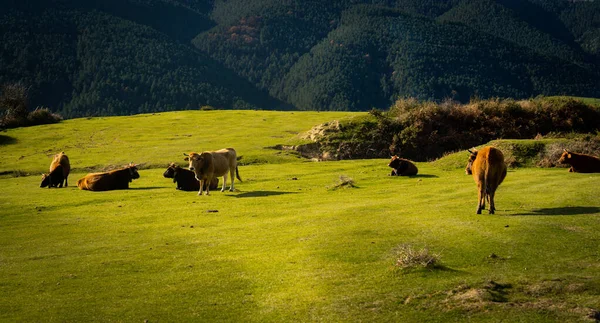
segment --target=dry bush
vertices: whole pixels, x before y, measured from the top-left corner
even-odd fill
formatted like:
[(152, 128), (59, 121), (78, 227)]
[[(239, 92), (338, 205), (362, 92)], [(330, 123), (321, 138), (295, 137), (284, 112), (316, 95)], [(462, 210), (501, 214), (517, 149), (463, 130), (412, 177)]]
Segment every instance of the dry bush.
[(57, 123), (64, 119), (59, 114), (53, 113), (46, 107), (38, 107), (33, 111), (29, 113), (27, 118), (29, 125), (36, 125)]
[(331, 190), (335, 190), (343, 188), (356, 188), (355, 183), (353, 179), (345, 175), (340, 175), (339, 177), (339, 181), (337, 184), (330, 188)]
[(5, 128), (12, 128), (26, 126), (54, 123), (60, 122), (62, 118), (60, 115), (52, 113), (48, 108), (39, 107), (30, 113), (28, 109), (29, 103), (29, 88), (21, 83), (10, 83), (2, 85), (0, 89), (0, 110), (4, 110), (0, 117), (0, 127)]
[(432, 268), (438, 265), (440, 257), (438, 254), (431, 254), (428, 248), (416, 249), (411, 245), (405, 244), (400, 246), (396, 249), (395, 254), (397, 259), (395, 265), (403, 269), (421, 267), (428, 268)]

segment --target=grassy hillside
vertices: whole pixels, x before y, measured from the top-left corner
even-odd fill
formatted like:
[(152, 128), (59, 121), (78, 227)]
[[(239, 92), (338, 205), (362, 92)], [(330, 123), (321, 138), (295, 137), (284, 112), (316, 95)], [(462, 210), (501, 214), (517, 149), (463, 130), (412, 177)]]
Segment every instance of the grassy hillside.
[(214, 150), (227, 147), (234, 147), (242, 157), (241, 163), (259, 163), (293, 161), (299, 158), (296, 154), (283, 152), (269, 148), (279, 144), (289, 145), (307, 142), (299, 138), (298, 134), (309, 129), (316, 124), (337, 119), (342, 119), (359, 114), (344, 112), (329, 112), (317, 113), (261, 111), (187, 111), (155, 114), (145, 114), (127, 117), (94, 118), (66, 120), (58, 124), (8, 130), (0, 134), (1, 142), (7, 143), (0, 146), (5, 157), (0, 163), (0, 173), (40, 173), (46, 171), (53, 155), (63, 150), (70, 157), (72, 166), (77, 170), (97, 170), (109, 166), (128, 164), (131, 161), (141, 164), (143, 168), (167, 166), (170, 161), (183, 162), (183, 152)]
[[(390, 177), (386, 159), (377, 159), (313, 163), (264, 148), (275, 144), (299, 142), (297, 134), (318, 123), (348, 117), (347, 113), (286, 113), (255, 111), (179, 112), (150, 115), (72, 120), (56, 125), (9, 130), (0, 136), (1, 170), (43, 171), (50, 164), (46, 155), (64, 149), (75, 167), (68, 189), (40, 189), (38, 176), (0, 177), (0, 321), (279, 321), (339, 321), (459, 322), (470, 321), (589, 322), (600, 316), (598, 232), (600, 228), (600, 199), (597, 193), (598, 174), (573, 174), (564, 169), (512, 168), (496, 195), (497, 215), (475, 215), (476, 194), (474, 181), (458, 167), (440, 167), (433, 163), (418, 163), (419, 175), (407, 178)], [(243, 182), (236, 184), (236, 191), (198, 197), (195, 192), (178, 192), (171, 181), (162, 177), (165, 163), (181, 157), (182, 151), (219, 148), (233, 145), (251, 164), (239, 167)], [(143, 169), (129, 190), (94, 193), (75, 189), (75, 180), (86, 173), (85, 168), (132, 161), (156, 167)], [(396, 266), (401, 247), (425, 248), (440, 258), (436, 267), (403, 269)], [(354, 187), (338, 188), (341, 175), (353, 179)]]

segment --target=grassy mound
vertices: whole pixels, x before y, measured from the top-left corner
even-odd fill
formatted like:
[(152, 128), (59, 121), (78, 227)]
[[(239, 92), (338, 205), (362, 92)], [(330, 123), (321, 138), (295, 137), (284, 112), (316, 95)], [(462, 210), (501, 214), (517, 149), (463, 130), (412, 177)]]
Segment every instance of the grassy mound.
[(524, 101), (504, 100), (474, 100), (468, 104), (460, 104), (450, 101), (439, 104), (431, 102), (422, 102), (411, 99), (400, 99), (388, 112), (372, 111), (369, 116), (363, 116), (341, 122), (329, 131), (311, 138), (320, 145), (323, 152), (335, 159), (370, 158), (383, 158), (395, 154), (418, 161), (424, 161), (436, 159), (449, 152), (470, 148), (499, 138), (508, 139), (530, 139), (576, 133), (580, 134), (597, 133), (600, 129), (600, 109), (575, 98), (555, 97), (551, 98), (538, 98)]

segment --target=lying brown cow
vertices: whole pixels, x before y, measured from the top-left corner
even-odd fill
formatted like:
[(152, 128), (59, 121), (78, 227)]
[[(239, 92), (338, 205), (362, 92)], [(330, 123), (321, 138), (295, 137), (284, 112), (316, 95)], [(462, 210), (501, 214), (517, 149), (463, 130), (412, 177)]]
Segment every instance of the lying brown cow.
[(481, 214), (482, 209), (485, 209), (485, 201), (488, 199), (490, 206), (489, 214), (495, 214), (495, 204), (494, 199), (495, 193), (498, 187), (503, 181), (507, 173), (507, 167), (504, 161), (504, 157), (501, 151), (493, 147), (485, 147), (478, 151), (474, 151), (468, 150), (471, 154), (469, 158), (468, 163), (465, 169), (466, 174), (472, 175), (478, 187), (478, 201), (477, 214)]
[(204, 188), (206, 191), (206, 195), (209, 195), (209, 187), (204, 186), (204, 182), (211, 182), (213, 177), (223, 176), (223, 185), (221, 191), (222, 193), (224, 191), (227, 183), (227, 173), (229, 173), (231, 181), (231, 185), (229, 191), (234, 191), (234, 174), (241, 181), (237, 165), (236, 151), (232, 148), (228, 148), (215, 151), (208, 151), (200, 154), (196, 153), (184, 154), (187, 158), (183, 159), (189, 162), (189, 169), (195, 173), (195, 176), (202, 186), (197, 195), (202, 195)]
[[(176, 189), (186, 191), (198, 191), (200, 187), (200, 183), (195, 177), (195, 172), (182, 168), (174, 163), (171, 163), (163, 174), (164, 178), (172, 178), (174, 183), (176, 183)], [(217, 189), (218, 185), (218, 177), (214, 177), (210, 184), (210, 189)]]
[(406, 159), (400, 158), (397, 156), (392, 156), (391, 160), (388, 166), (392, 168), (391, 176), (413, 176), (418, 173), (418, 169), (415, 164), (410, 161)]
[(91, 173), (78, 180), (77, 185), (81, 190), (100, 191), (127, 189), (129, 188), (129, 184), (132, 180), (140, 177), (136, 164), (130, 163), (129, 165), (121, 169), (102, 173)]
[(56, 187), (63, 188), (63, 181), (66, 188), (68, 185), (68, 178), (70, 171), (70, 162), (68, 157), (63, 151), (61, 153), (54, 155), (53, 159), (50, 165), (48, 174), (42, 174), (42, 179), (40, 187), (47, 187), (49, 188)]
[(558, 162), (562, 164), (566, 164), (571, 165), (569, 172), (589, 173), (593, 173), (600, 172), (600, 159), (596, 157), (589, 155), (570, 152), (565, 149)]

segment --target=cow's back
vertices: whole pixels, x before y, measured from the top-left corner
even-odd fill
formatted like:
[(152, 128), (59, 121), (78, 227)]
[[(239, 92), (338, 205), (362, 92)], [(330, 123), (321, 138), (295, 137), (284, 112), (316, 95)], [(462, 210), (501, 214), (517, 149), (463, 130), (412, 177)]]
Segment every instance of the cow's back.
[(61, 166), (63, 169), (63, 176), (66, 177), (69, 175), (70, 171), (70, 162), (68, 156), (62, 152), (58, 154), (56, 154), (53, 158), (53, 160), (50, 165), (49, 171), (52, 172), (57, 168), (55, 167)]
[(122, 188), (128, 188), (128, 185), (125, 187), (123, 185), (119, 185), (122, 187), (118, 187), (114, 179), (114, 175), (110, 173), (92, 173), (88, 174), (77, 182), (78, 187), (83, 190), (98, 191), (104, 191)]
[(211, 152), (213, 158), (214, 176), (222, 176), (232, 169), (236, 168), (237, 159), (236, 152), (233, 148), (226, 148), (215, 151)]
[(477, 156), (472, 167), (472, 174), (475, 181), (481, 181), (494, 188), (495, 190), (502, 182), (506, 175), (507, 169), (502, 152), (496, 148), (487, 146), (477, 152)]

